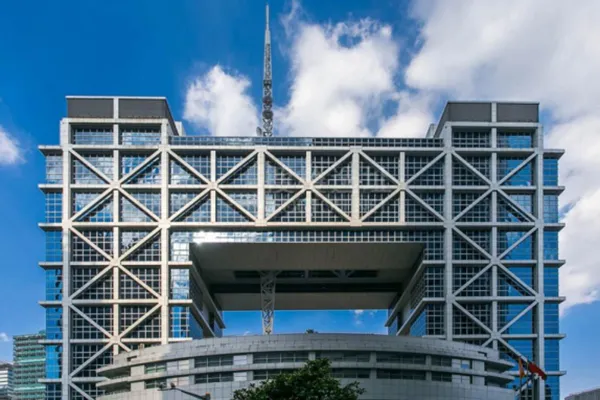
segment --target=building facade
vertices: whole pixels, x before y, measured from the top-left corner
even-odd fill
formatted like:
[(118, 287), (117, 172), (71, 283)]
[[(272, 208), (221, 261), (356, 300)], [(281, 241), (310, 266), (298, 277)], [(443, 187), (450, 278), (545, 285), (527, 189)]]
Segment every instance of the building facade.
[(337, 334), (277, 334), (271, 335), (215, 338), (160, 346), (117, 356), (113, 364), (99, 371), (109, 379), (97, 385), (106, 390), (102, 400), (149, 399), (175, 400), (181, 398), (181, 393), (174, 391), (162, 392), (156, 389), (160, 386), (167, 388), (172, 384), (198, 394), (210, 393), (212, 400), (231, 400), (235, 390), (247, 387), (250, 383), (268, 379), (280, 373), (300, 368), (308, 360), (326, 358), (331, 361), (332, 375), (341, 380), (343, 385), (357, 380), (365, 392), (361, 400), (426, 400), (463, 399), (514, 400), (514, 392), (506, 387), (513, 378), (504, 372), (513, 366), (509, 362), (501, 360), (497, 351), (460, 343), (430, 339), (379, 335)]
[(596, 389), (592, 389), (576, 393), (569, 395), (564, 399), (567, 400), (600, 400), (600, 388), (594, 388)]
[(420, 268), (389, 306), (388, 333), (454, 340), (496, 349), (508, 361), (520, 356), (534, 361), (548, 372), (548, 381), (535, 380), (535, 399), (559, 399), (559, 342), (563, 337), (558, 326), (558, 269), (563, 263), (558, 256), (558, 196), (563, 189), (558, 183), (558, 161), (563, 151), (544, 148), (537, 104), (495, 103), (448, 103), (438, 124), (423, 138), (323, 138), (186, 136), (181, 124), (174, 121), (164, 98), (108, 98), (70, 97), (66, 116), (60, 123), (60, 145), (40, 146), (46, 160), (46, 182), (40, 185), (46, 197), (46, 220), (40, 225), (46, 235), (46, 259), (41, 264), (47, 275), (46, 299), (42, 303), (47, 310), (46, 380), (48, 399), (90, 399), (102, 394), (96, 370), (111, 363), (115, 355), (150, 346), (220, 335), (224, 326), (221, 310), (209, 292), (203, 291), (189, 255), (190, 243), (213, 242), (400, 242), (424, 244), (425, 250)]
[(13, 393), (14, 400), (41, 400), (45, 399), (45, 384), (38, 382), (46, 377), (46, 349), (42, 342), (46, 337), (45, 332), (42, 331), (36, 334), (18, 335), (13, 337), (14, 386)]
[(8, 400), (12, 399), (13, 393), (13, 364), (6, 362), (0, 362), (0, 400)]

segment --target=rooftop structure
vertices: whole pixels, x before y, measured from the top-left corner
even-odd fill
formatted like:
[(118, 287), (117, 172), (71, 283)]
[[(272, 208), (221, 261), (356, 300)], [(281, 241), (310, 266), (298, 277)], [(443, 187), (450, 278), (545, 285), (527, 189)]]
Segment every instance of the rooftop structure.
[(0, 400), (11, 400), (13, 395), (13, 367), (12, 363), (0, 361)]
[(41, 343), (46, 337), (44, 331), (35, 334), (19, 335), (13, 337), (14, 384), (13, 397), (14, 400), (45, 400), (45, 385), (38, 381), (46, 377), (46, 347)]

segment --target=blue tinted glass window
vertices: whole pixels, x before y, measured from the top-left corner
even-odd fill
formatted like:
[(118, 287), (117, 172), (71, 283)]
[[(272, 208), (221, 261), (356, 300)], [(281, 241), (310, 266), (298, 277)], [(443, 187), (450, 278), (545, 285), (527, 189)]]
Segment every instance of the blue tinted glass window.
[(48, 192), (45, 197), (46, 211), (45, 209), (46, 221), (48, 223), (60, 223), (62, 218), (62, 192)]
[(558, 260), (558, 231), (544, 231), (544, 259), (549, 260)]
[(189, 269), (171, 269), (171, 299), (189, 299), (189, 291), (190, 287), (189, 280)]
[[(530, 334), (534, 332), (533, 325), (534, 327), (533, 311), (529, 310), (522, 316), (508, 327), (504, 332), (507, 334)], [(503, 314), (502, 316), (504, 321), (509, 322), (511, 321), (525, 309), (528, 305), (520, 304), (513, 304), (509, 303), (507, 304), (499, 305), (499, 314)]]
[(62, 339), (62, 308), (58, 307), (46, 308), (46, 338), (50, 340)]
[[(512, 339), (507, 341), (508, 344), (523, 355), (525, 357), (530, 360), (535, 360), (533, 356), (533, 340), (527, 339)], [(517, 369), (516, 365), (513, 369)]]
[(61, 366), (62, 350), (62, 346), (46, 346), (46, 379), (57, 379), (61, 378)]
[(46, 262), (58, 262), (62, 261), (63, 252), (62, 251), (62, 231), (46, 231)]
[(543, 199), (544, 213), (544, 222), (549, 223), (558, 223), (558, 196), (554, 195), (544, 195)]
[(544, 296), (559, 296), (559, 269), (556, 267), (544, 267)]
[[(533, 182), (533, 174), (532, 163), (530, 162), (512, 175), (507, 181), (503, 182), (503, 185), (512, 186), (531, 186)], [(517, 157), (499, 157), (497, 163), (497, 175), (499, 180), (503, 178), (517, 168), (526, 159)]]
[(559, 333), (559, 305), (554, 303), (545, 303), (544, 306), (544, 332), (547, 334), (555, 334)]
[(558, 160), (550, 158), (545, 158), (543, 164), (544, 165), (543, 176), (544, 186), (558, 186)]
[[(503, 259), (510, 260), (529, 260), (533, 259), (533, 246), (534, 242), (531, 235), (524, 239), (503, 257)], [(521, 231), (498, 231), (498, 252), (501, 254), (513, 245), (525, 235), (525, 232)]]
[(549, 376), (544, 384), (545, 388), (545, 400), (560, 400), (560, 381), (558, 376)]
[(62, 273), (62, 269), (51, 269), (46, 271), (46, 300), (53, 301), (58, 301), (62, 300), (62, 292), (63, 286)]
[(546, 339), (544, 343), (545, 355), (545, 371), (557, 371), (560, 369), (559, 362), (559, 340), (555, 339)]
[(533, 147), (532, 144), (533, 135), (532, 132), (503, 131), (499, 131), (497, 137), (497, 147), (502, 148), (529, 148)]

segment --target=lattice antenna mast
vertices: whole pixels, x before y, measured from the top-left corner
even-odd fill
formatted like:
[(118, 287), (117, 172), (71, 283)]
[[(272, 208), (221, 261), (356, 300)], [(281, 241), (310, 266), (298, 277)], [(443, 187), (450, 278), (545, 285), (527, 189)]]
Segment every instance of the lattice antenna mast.
[(262, 119), (262, 129), (257, 127), (257, 132), (259, 136), (269, 137), (273, 135), (273, 113), (272, 109), (273, 103), (272, 80), (271, 40), (269, 22), (269, 6), (267, 2), (266, 7), (266, 20), (265, 31), (264, 54), (263, 77), (263, 84), (262, 111), (261, 115)]

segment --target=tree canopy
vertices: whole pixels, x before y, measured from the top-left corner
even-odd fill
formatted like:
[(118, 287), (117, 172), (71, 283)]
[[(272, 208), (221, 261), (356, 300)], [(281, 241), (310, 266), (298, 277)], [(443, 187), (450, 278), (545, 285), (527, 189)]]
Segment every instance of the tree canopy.
[(257, 385), (252, 383), (248, 388), (237, 390), (234, 394), (233, 400), (357, 400), (364, 391), (356, 381), (343, 387), (339, 380), (331, 375), (330, 361), (325, 358), (312, 361), (308, 361), (303, 368), (287, 373), (282, 373), (271, 379), (262, 382)]

